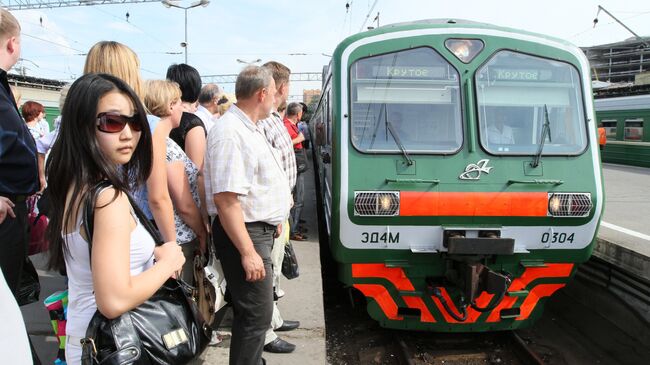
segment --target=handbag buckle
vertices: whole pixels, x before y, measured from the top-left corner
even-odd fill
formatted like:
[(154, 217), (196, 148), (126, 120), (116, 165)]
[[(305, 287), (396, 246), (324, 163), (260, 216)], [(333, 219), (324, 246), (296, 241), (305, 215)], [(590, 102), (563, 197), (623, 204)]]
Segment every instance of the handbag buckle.
[(185, 331), (181, 328), (170, 332), (164, 335), (163, 336), (163, 340), (167, 349), (170, 350), (176, 347), (181, 344), (188, 342), (188, 337)]
[(93, 339), (94, 338), (84, 338), (80, 340), (81, 345), (84, 346), (85, 346), (90, 344), (92, 347), (92, 352), (93, 358), (97, 353), (97, 351), (95, 343)]

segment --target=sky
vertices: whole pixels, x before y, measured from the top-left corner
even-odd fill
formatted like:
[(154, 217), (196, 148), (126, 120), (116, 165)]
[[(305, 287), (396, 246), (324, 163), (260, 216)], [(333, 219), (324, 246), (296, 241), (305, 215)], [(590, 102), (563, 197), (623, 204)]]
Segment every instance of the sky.
[[(602, 11), (597, 26), (592, 25), (600, 4), (640, 36), (650, 36), (650, 2), (646, 0), (489, 0), (283, 0), (212, 0), (207, 6), (188, 9), (188, 63), (198, 69), (201, 75), (237, 74), (245, 65), (240, 61), (251, 62), (261, 58), (261, 63), (272, 60), (285, 64), (294, 72), (321, 72), (338, 43), (368, 26), (376, 26), (375, 16), (379, 13), (379, 25), (433, 18), (465, 19), (526, 30), (562, 38), (580, 46), (613, 43), (633, 36)], [(98, 41), (113, 40), (126, 44), (139, 55), (143, 79), (163, 79), (168, 65), (184, 62), (185, 57), (180, 43), (184, 41), (184, 10), (164, 7), (160, 2), (134, 4), (104, 5), (48, 9), (12, 11), (22, 25), (22, 60), (12, 72), (24, 67), (26, 75), (68, 81), (81, 76), (87, 50)], [(302, 89), (320, 88), (320, 82), (292, 82), (290, 95), (302, 95)], [(228, 93), (234, 91), (234, 84), (222, 84)], [(179, 0), (178, 5), (189, 6), (193, 1)], [(0, 1), (8, 5), (10, 0)]]

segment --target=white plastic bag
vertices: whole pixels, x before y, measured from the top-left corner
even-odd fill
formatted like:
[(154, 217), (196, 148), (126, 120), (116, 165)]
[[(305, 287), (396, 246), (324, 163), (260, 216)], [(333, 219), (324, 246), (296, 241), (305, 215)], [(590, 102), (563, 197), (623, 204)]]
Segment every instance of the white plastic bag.
[(206, 277), (216, 289), (215, 304), (215, 312), (216, 312), (226, 305), (225, 297), (226, 287), (226, 282), (222, 266), (219, 260), (216, 258), (212, 244), (208, 244), (209, 258), (208, 264), (204, 268)]

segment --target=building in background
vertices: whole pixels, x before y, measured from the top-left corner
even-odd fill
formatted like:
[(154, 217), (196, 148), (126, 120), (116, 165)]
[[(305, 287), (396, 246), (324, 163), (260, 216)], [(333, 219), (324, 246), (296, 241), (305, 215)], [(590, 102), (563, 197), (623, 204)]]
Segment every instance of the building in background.
[(318, 98), (320, 97), (321, 90), (319, 89), (304, 89), (303, 92), (303, 102), (308, 105), (309, 105), (315, 102), (318, 102)]

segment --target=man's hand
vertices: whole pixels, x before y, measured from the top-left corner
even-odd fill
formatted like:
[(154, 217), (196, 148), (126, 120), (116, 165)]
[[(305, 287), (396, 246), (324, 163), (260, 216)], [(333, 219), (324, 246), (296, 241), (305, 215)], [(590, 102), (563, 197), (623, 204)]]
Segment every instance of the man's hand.
[(279, 238), (281, 236), (282, 232), (283, 223), (282, 225), (282, 223), (278, 225), (274, 235), (274, 238)]
[(263, 261), (257, 252), (253, 251), (250, 255), (242, 256), (241, 260), (242, 266), (246, 274), (246, 281), (252, 282), (264, 280), (266, 274)]
[(16, 217), (14, 212), (12, 208), (14, 208), (15, 204), (9, 199), (5, 197), (0, 196), (0, 223), (4, 222), (7, 216), (14, 218)]

